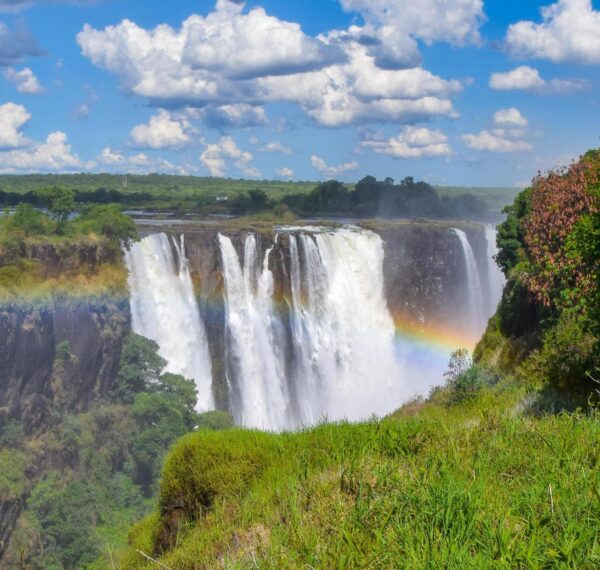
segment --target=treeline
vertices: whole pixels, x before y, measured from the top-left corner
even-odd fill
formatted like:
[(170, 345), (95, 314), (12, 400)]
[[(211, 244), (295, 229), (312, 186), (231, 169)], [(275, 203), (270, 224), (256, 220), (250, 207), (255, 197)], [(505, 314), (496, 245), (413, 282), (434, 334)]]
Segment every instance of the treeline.
[(339, 181), (332, 180), (321, 184), (308, 194), (295, 194), (284, 197), (281, 201), (293, 211), (305, 214), (341, 214), (359, 217), (419, 217), (481, 219), (487, 215), (488, 209), (486, 203), (471, 194), (441, 198), (436, 190), (426, 182), (416, 181), (411, 177), (407, 177), (397, 184), (390, 178), (380, 181), (371, 176), (367, 176), (356, 184), (352, 190)]
[[(303, 215), (348, 216), (363, 218), (374, 217), (400, 218), (410, 217), (484, 219), (488, 216), (488, 206), (485, 201), (471, 194), (441, 197), (433, 187), (425, 182), (408, 177), (396, 184), (390, 177), (380, 181), (369, 175), (352, 187), (335, 180), (320, 183), (310, 191), (287, 193), (279, 198), (271, 198), (264, 189), (257, 188), (239, 192), (234, 196), (212, 196), (204, 194), (182, 198), (174, 193), (129, 192), (101, 187), (91, 191), (74, 190), (74, 199), (78, 205), (115, 203), (127, 207), (155, 210), (172, 210), (178, 213), (219, 214), (238, 216), (268, 212), (284, 217), (290, 214)], [(21, 193), (9, 191), (0, 191), (0, 205), (11, 207), (25, 202), (38, 207), (45, 205), (39, 191)]]

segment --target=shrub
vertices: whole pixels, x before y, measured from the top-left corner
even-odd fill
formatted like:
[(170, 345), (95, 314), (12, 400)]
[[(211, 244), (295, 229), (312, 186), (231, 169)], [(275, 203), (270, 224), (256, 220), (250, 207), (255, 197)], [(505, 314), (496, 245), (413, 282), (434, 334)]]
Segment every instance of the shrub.
[(233, 418), (225, 412), (214, 410), (216, 411), (211, 411), (198, 415), (197, 420), (197, 429), (202, 430), (220, 431), (230, 429), (234, 427)]

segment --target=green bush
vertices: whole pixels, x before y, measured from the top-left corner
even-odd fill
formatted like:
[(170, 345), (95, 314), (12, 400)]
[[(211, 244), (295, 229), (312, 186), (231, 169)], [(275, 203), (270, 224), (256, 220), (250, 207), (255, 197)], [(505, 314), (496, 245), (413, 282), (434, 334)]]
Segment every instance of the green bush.
[(216, 410), (199, 414), (196, 421), (197, 429), (202, 430), (220, 431), (230, 429), (234, 427), (233, 417), (225, 412)]
[(523, 366), (522, 375), (539, 384), (547, 384), (558, 390), (567, 390), (582, 394), (584, 397), (591, 392), (594, 387), (589, 375), (593, 372), (595, 367), (600, 365), (600, 342), (598, 338), (592, 331), (593, 322), (575, 310), (563, 312), (557, 324), (546, 333), (543, 339), (543, 344), (540, 350), (532, 354)]

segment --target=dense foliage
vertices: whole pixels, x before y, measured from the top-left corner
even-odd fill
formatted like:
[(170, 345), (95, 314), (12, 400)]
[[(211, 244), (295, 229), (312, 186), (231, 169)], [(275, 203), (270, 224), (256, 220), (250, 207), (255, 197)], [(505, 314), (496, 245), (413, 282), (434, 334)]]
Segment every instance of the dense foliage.
[[(227, 429), (232, 423), (226, 414), (212, 412), (205, 417), (195, 412), (196, 394), (194, 382), (177, 375), (162, 372), (166, 363), (157, 353), (157, 343), (131, 333), (125, 342), (120, 365), (119, 380), (109, 397), (96, 402), (91, 413), (75, 414), (67, 408), (56, 411), (43, 432), (32, 440), (24, 435), (22, 427), (14, 420), (0, 420), (0, 458), (3, 468), (0, 474), (0, 492), (3, 498), (19, 498), (32, 483), (24, 511), (15, 530), (5, 561), (9, 566), (22, 557), (26, 568), (80, 569), (109, 567), (113, 550), (123, 548), (127, 526), (147, 512), (156, 493), (158, 479), (166, 452), (175, 440), (194, 429)], [(37, 482), (31, 482), (31, 474), (35, 472), (35, 448), (42, 444), (51, 461), (45, 472), (40, 473)], [(58, 361), (70, 350), (67, 345), (56, 349)]]
[[(490, 341), (494, 327), (511, 341), (503, 346), (521, 351), (521, 358), (507, 360), (514, 366), (522, 363), (521, 373), (530, 380), (564, 390), (580, 392), (582, 402), (597, 394), (594, 378), (600, 363), (600, 151), (594, 150), (587, 153), (576, 163), (567, 168), (536, 177), (531, 187), (519, 195), (512, 206), (506, 209), (507, 219), (498, 229), (499, 263), (509, 280), (496, 317), (479, 351), (480, 357), (494, 353), (494, 343)], [(522, 352), (523, 340), (530, 349)]]

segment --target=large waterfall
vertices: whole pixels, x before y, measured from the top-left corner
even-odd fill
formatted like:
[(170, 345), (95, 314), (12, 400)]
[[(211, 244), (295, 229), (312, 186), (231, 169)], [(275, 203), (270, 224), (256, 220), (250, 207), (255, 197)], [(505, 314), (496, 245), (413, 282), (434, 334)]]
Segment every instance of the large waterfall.
[[(163, 233), (147, 236), (124, 253), (128, 267), (133, 331), (155, 340), (169, 370), (195, 380), (198, 391), (199, 411), (215, 408), (215, 393), (220, 406), (226, 406), (238, 425), (275, 431), (293, 429), (327, 420), (356, 420), (389, 413), (416, 394), (426, 394), (431, 385), (441, 383), (451, 350), (472, 345), (480, 336), (500, 297), (503, 278), (492, 259), (495, 252), (495, 231), (490, 227), (485, 230), (486, 244), (468, 241), (480, 233), (455, 229), (445, 234), (437, 232), (438, 245), (428, 257), (405, 257), (403, 240), (384, 244), (379, 234), (359, 227), (331, 228), (305, 227), (279, 228), (275, 239), (250, 232), (227, 235), (215, 232), (206, 234), (190, 248), (195, 267), (204, 271), (199, 291), (194, 291), (183, 237), (176, 239)], [(423, 268), (439, 272), (421, 281)], [(395, 276), (407, 276), (396, 286), (385, 269)], [(212, 371), (210, 353), (216, 365)]]
[(159, 347), (159, 353), (167, 362), (166, 370), (194, 380), (198, 391), (198, 411), (206, 411), (214, 408), (211, 367), (206, 335), (195, 297), (187, 261), (185, 257), (183, 235), (179, 243), (174, 240), (171, 244), (167, 234), (162, 233), (149, 236), (134, 244), (124, 253), (129, 276), (128, 283), (131, 297), (132, 329), (136, 333), (156, 341)]

